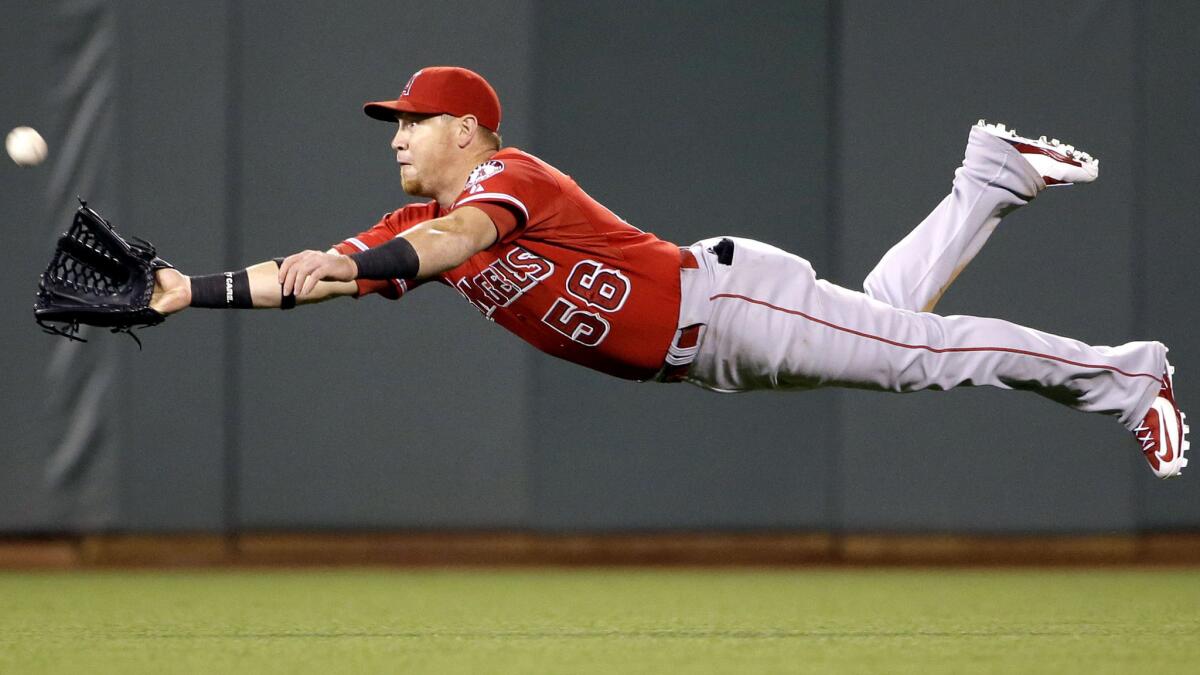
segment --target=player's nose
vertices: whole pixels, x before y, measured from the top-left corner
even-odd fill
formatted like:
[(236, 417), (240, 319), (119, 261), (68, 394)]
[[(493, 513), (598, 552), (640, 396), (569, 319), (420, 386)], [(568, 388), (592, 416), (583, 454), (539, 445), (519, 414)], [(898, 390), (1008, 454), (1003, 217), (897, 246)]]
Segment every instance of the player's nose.
[(402, 129), (398, 129), (391, 142), (391, 148), (397, 151), (405, 149), (406, 145), (406, 136)]

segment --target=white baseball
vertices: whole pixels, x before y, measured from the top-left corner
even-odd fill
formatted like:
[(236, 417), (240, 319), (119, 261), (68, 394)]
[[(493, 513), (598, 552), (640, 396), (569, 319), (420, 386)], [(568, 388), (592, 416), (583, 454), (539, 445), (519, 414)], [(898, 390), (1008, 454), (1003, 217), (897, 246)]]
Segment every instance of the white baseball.
[(33, 128), (25, 126), (19, 126), (10, 131), (6, 137), (5, 146), (9, 155), (16, 164), (23, 167), (39, 165), (48, 155), (48, 146), (43, 137)]

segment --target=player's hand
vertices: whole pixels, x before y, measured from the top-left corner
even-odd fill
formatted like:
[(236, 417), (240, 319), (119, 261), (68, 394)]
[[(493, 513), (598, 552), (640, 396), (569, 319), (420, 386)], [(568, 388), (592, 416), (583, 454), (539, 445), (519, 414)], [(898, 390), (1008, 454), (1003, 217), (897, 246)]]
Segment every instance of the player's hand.
[(284, 296), (294, 293), (297, 298), (303, 298), (312, 292), (319, 281), (353, 281), (358, 275), (357, 265), (349, 257), (338, 254), (333, 254), (311, 250), (307, 250), (287, 257), (280, 266), (279, 278)]
[(165, 315), (176, 313), (190, 306), (191, 298), (191, 283), (189, 277), (172, 268), (163, 268), (155, 271), (155, 284), (150, 303), (151, 308)]

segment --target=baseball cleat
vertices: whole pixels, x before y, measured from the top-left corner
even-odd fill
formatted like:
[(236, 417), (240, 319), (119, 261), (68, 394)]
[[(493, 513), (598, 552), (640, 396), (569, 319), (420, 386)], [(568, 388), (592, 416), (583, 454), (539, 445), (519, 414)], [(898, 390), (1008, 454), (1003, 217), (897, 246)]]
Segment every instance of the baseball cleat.
[(1190, 446), (1187, 437), (1190, 428), (1185, 424), (1186, 415), (1180, 411), (1174, 399), (1172, 377), (1176, 369), (1168, 363), (1164, 374), (1162, 387), (1151, 408), (1137, 428), (1132, 431), (1142, 447), (1142, 452), (1156, 476), (1160, 478), (1171, 478), (1179, 475), (1188, 462), (1184, 455)]
[(1047, 186), (1064, 185), (1093, 182), (1098, 176), (1099, 160), (1087, 153), (1057, 139), (1047, 140), (1047, 136), (1041, 136), (1036, 140), (1019, 136), (1014, 129), (1007, 129), (1003, 123), (992, 124), (981, 119), (976, 126), (986, 132), (1012, 145), (1042, 177)]

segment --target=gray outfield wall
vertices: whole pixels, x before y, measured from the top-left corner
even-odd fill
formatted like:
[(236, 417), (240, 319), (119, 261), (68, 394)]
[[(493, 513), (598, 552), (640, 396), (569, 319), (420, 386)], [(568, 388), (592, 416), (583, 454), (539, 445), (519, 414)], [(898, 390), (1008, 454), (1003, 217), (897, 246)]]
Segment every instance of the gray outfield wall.
[(719, 396), (685, 386), (621, 383), (541, 355), (489, 323), (447, 288), (426, 288), (396, 304), (372, 297), (283, 313), (186, 312), (145, 336), (146, 349), (105, 333), (80, 346), (42, 336), (27, 319), (36, 277), (79, 193), (126, 231), (148, 238), (186, 272), (216, 271), (331, 242), (363, 229), (403, 201), (387, 146), (390, 130), (360, 114), (360, 102), (394, 95), (413, 69), (438, 62), (467, 65), (489, 76), (505, 101), (504, 139), (552, 162), (626, 219), (675, 242), (733, 233), (778, 244), (810, 259), (821, 275), (855, 289), (874, 262), (946, 193), (970, 124), (982, 116), (1065, 136), (1103, 158), (1099, 184), (1055, 192), (1013, 215), (939, 307), (942, 312), (992, 315), (1105, 345), (1153, 337), (1167, 343), (1180, 370), (1179, 397), (1200, 409), (1200, 341), (1193, 332), (1200, 292), (1190, 273), (1200, 244), (1199, 144), (1200, 9), (1189, 3), (1082, 2), (1050, 7), (1035, 2), (587, 3), (582, 2), (398, 3), (73, 1), (6, 6), (0, 125), (33, 124), (49, 137), (52, 160), (38, 169), (0, 168), (4, 324), (0, 531), (216, 531), (285, 528), (519, 528), (543, 531), (683, 529), (1018, 532), (1119, 532), (1200, 527), (1200, 475), (1158, 483), (1115, 421), (1072, 413), (1027, 394), (982, 389), (897, 396), (847, 391)]

